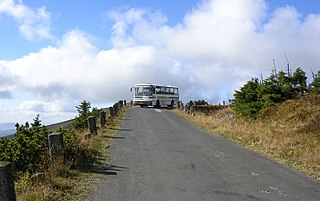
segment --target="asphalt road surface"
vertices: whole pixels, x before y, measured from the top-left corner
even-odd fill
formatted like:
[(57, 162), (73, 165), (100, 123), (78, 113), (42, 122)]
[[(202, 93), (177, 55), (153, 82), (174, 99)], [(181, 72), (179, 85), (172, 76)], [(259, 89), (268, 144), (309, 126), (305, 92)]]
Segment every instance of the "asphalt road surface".
[(107, 167), (101, 172), (103, 178), (95, 187), (96, 192), (86, 199), (90, 201), (106, 200), (121, 201), (206, 201), (293, 201), (297, 200), (310, 201), (320, 201), (320, 183), (284, 166), (265, 158), (260, 155), (218, 136), (210, 134), (199, 129), (176, 116), (168, 110), (164, 109), (144, 108), (133, 107), (128, 110), (124, 119), (119, 135), (115, 138), (110, 152), (112, 159)]

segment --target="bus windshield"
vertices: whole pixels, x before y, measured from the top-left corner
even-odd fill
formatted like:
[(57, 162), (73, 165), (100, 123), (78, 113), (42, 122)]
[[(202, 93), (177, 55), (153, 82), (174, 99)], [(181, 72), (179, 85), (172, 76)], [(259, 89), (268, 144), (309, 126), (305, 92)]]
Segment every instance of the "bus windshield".
[(135, 87), (135, 95), (146, 96), (152, 96), (154, 93), (154, 87), (148, 86), (144, 86), (146, 87), (139, 86), (141, 87)]

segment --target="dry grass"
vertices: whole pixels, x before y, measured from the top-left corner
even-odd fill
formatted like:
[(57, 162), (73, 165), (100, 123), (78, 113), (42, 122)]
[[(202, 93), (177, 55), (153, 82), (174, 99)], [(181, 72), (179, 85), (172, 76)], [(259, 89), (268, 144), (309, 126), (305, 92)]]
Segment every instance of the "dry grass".
[[(18, 201), (43, 201), (64, 200), (73, 201), (84, 200), (93, 190), (92, 185), (101, 178), (101, 174), (94, 170), (97, 165), (94, 164), (90, 167), (75, 169), (70, 168), (71, 164), (56, 163), (46, 168), (41, 174), (32, 176), (27, 174), (23, 176), (20, 180), (16, 182), (15, 186), (17, 198)], [(79, 133), (80, 143), (88, 149), (97, 153), (97, 157), (96, 164), (102, 164), (109, 160), (109, 156), (107, 151), (112, 142), (112, 138), (116, 136), (119, 131), (120, 124), (126, 110), (122, 110), (119, 116), (115, 118), (112, 122), (108, 122), (108, 125), (100, 130), (99, 134), (89, 139), (84, 139), (84, 133)]]
[(294, 168), (303, 173), (316, 179), (320, 179), (320, 95), (314, 96), (309, 95), (295, 100), (290, 100), (263, 111), (257, 120), (249, 120), (235, 116), (233, 110), (229, 108), (217, 111), (211, 115), (197, 114), (193, 116), (184, 113), (176, 109), (174, 112), (198, 126), (210, 132), (219, 134), (225, 136), (229, 139), (269, 157), (279, 162)]

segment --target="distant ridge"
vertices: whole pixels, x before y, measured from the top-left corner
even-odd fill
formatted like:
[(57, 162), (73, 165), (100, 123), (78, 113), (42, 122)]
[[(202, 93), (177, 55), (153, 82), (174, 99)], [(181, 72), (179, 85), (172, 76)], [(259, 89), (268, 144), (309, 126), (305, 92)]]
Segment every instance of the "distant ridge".
[[(6, 137), (11, 138), (16, 133), (16, 129), (6, 129), (9, 128), (15, 127), (13, 126), (16, 124), (12, 123), (3, 123), (5, 124), (0, 124), (0, 128), (4, 128), (1, 130), (0, 131), (0, 138)], [(67, 120), (62, 122), (56, 123), (49, 125), (45, 125), (50, 131), (54, 131), (60, 128), (67, 129), (71, 128), (71, 124), (73, 123), (74, 119), (70, 119), (72, 120)]]
[(11, 135), (15, 134), (16, 130), (14, 129), (10, 129), (8, 130), (0, 130), (0, 138)]

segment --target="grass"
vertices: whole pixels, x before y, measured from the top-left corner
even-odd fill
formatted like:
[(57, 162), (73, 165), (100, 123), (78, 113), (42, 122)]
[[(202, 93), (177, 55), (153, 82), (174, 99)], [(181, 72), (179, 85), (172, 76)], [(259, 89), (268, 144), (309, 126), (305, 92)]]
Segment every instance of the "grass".
[(231, 108), (226, 108), (215, 112), (209, 115), (197, 113), (194, 117), (179, 110), (174, 110), (175, 113), (193, 123), (197, 126), (209, 132), (225, 136), (229, 139), (281, 163), (291, 167), (313, 178), (320, 180), (320, 95), (308, 95), (295, 100), (290, 100), (280, 104), (271, 107), (261, 112), (257, 120), (250, 120), (236, 116), (234, 112)]
[(70, 164), (57, 163), (49, 166), (42, 173), (33, 175), (26, 174), (19, 179), (15, 184), (16, 194), (18, 201), (51, 201), (55, 200), (68, 201), (84, 200), (93, 190), (92, 185), (101, 178), (101, 174), (95, 170), (102, 164), (105, 164), (110, 158), (107, 149), (111, 146), (112, 140), (118, 133), (122, 119), (125, 113), (125, 109), (122, 109), (117, 117), (111, 121), (109, 121), (106, 127), (99, 130), (99, 134), (87, 140), (84, 139), (84, 133), (79, 133), (77, 134), (80, 139), (81, 146), (85, 146), (87, 150), (88, 150), (95, 154), (96, 158), (91, 165), (76, 168), (72, 168)]

